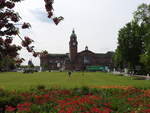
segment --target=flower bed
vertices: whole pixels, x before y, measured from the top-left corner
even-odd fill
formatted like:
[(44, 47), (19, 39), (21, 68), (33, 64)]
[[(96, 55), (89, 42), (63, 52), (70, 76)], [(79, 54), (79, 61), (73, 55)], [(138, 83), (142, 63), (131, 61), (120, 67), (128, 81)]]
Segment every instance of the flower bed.
[(99, 88), (89, 88), (85, 87), (81, 88), (76, 88), (71, 90), (61, 89), (35, 89), (27, 92), (19, 93), (14, 91), (12, 92), (8, 92), (1, 89), (0, 92), (0, 112), (7, 113), (150, 113), (150, 91), (148, 88), (147, 90), (139, 89), (131, 87), (118, 86), (109, 86), (111, 87), (105, 86), (107, 87)]

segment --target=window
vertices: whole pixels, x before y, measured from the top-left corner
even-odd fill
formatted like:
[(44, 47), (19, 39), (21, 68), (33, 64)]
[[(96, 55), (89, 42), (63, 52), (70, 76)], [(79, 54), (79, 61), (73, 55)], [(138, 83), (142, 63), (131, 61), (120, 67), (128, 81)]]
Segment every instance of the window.
[(91, 62), (91, 57), (89, 56), (84, 56), (84, 62), (83, 60), (84, 64), (90, 64)]

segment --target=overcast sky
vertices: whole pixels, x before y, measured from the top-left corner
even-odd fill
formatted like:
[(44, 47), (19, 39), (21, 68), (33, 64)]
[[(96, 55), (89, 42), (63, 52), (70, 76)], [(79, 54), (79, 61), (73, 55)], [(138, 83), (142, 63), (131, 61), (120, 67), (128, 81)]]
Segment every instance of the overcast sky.
[[(85, 49), (86, 44), (90, 50), (97, 53), (104, 53), (108, 51), (114, 51), (117, 46), (117, 37), (119, 29), (121, 28), (132, 19), (133, 13), (141, 3), (150, 3), (150, 0), (55, 0), (54, 7), (56, 17), (57, 16), (63, 16), (64, 20), (57, 27), (51, 20), (47, 18), (47, 14), (45, 8), (44, 0), (25, 0), (17, 5), (16, 9), (20, 14), (23, 20), (30, 23), (33, 27), (29, 30), (21, 31), (23, 37), (26, 35), (31, 37), (35, 41), (34, 44), (37, 51), (46, 50), (50, 53), (65, 53), (69, 52), (69, 40), (73, 27), (77, 36), (78, 44), (78, 50), (79, 52)], [(39, 58), (34, 58), (28, 53), (22, 49), (21, 56), (27, 60), (22, 64), (26, 64), (30, 57), (35, 65), (39, 65)]]

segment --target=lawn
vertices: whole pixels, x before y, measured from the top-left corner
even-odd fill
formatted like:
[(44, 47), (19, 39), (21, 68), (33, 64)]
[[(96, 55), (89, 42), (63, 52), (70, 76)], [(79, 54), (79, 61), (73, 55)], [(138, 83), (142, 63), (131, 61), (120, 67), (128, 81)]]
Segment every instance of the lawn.
[[(150, 89), (139, 89), (142, 88), (150, 88), (150, 80), (133, 80), (133, 78), (124, 76), (115, 75), (107, 73), (97, 72), (88, 72), (84, 73), (78, 72), (74, 72), (70, 78), (66, 72), (43, 72), (31, 74), (26, 74), (20, 73), (10, 72), (8, 73), (0, 73), (0, 87), (4, 89), (0, 89), (0, 113), (124, 113), (150, 113)], [(40, 87), (36, 88), (36, 86), (43, 86), (43, 85), (47, 88), (52, 88), (50, 89), (44, 89), (44, 87)], [(122, 87), (124, 86), (134, 86), (132, 87)], [(81, 87), (83, 86), (89, 86), (87, 87)], [(15, 88), (18, 91), (14, 91)]]
[(9, 90), (15, 90), (13, 89), (20, 90), (27, 90), (34, 87), (39, 85), (43, 85), (47, 88), (55, 87), (66, 88), (66, 89), (78, 87), (87, 86), (91, 87), (98, 86), (117, 86), (115, 85), (127, 86), (127, 85), (136, 87), (145, 88), (150, 88), (150, 81), (148, 80), (132, 80), (132, 78), (130, 77), (120, 76), (107, 73), (97, 72), (87, 72), (83, 74), (84, 73), (78, 72), (74, 72), (70, 78), (68, 77), (67, 72), (42, 72), (31, 74), (26, 74), (13, 72), (9, 72), (7, 73), (0, 73), (0, 88), (3, 88)]

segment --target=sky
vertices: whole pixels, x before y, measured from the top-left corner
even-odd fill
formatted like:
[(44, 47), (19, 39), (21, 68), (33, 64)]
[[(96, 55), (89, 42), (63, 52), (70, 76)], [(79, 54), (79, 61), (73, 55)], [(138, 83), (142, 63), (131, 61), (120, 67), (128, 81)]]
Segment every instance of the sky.
[[(119, 29), (123, 27), (126, 23), (130, 22), (133, 18), (133, 13), (141, 3), (146, 3), (150, 4), (150, 0), (54, 0), (54, 10), (55, 16), (63, 16), (64, 20), (56, 26), (51, 19), (47, 18), (47, 13), (45, 9), (45, 5), (44, 0), (25, 0), (18, 4), (15, 9), (19, 13), (22, 18), (22, 21), (28, 22), (31, 24), (32, 28), (25, 30), (20, 31), (22, 37), (28, 36), (34, 40), (33, 46), (35, 46), (35, 50), (38, 51), (46, 50), (50, 53), (64, 53), (64, 54), (69, 52), (69, 44), (70, 36), (74, 27), (77, 36), (78, 46), (78, 52), (79, 52), (85, 49), (85, 46), (88, 46), (88, 49), (96, 53), (105, 53), (108, 51), (115, 51), (117, 44), (118, 33)], [(20, 53), (22, 57), (26, 60), (22, 65), (27, 65), (28, 60), (31, 59), (35, 65), (40, 65), (40, 61), (39, 58), (35, 58), (29, 53), (24, 49)], [(20, 41), (15, 40), (17, 44)]]

